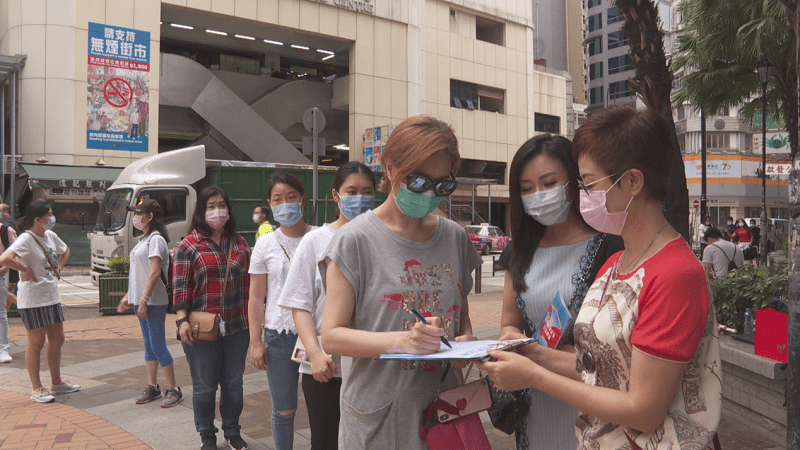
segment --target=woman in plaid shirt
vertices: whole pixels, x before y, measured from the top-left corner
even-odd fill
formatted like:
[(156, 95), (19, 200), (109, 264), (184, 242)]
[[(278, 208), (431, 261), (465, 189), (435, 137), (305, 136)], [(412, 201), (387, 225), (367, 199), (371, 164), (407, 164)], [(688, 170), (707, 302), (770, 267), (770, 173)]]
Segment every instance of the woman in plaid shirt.
[[(248, 448), (240, 434), (239, 417), (243, 407), (243, 375), (249, 343), (248, 319), (249, 277), (247, 273), (250, 254), (246, 240), (237, 233), (234, 218), (229, 215), (230, 203), (228, 196), (221, 188), (210, 186), (200, 192), (192, 219), (191, 232), (176, 249), (173, 271), (174, 303), (177, 319), (176, 323), (190, 369), (193, 383), (193, 406), (195, 425), (202, 438), (202, 449), (216, 449), (216, 433), (218, 429), (214, 426), (216, 389), (220, 385), (220, 412), (226, 445), (234, 449)], [(221, 315), (220, 336), (214, 341), (196, 340), (197, 330), (192, 330), (187, 318), (190, 311), (203, 311)], [(230, 253), (229, 276), (224, 282)]]

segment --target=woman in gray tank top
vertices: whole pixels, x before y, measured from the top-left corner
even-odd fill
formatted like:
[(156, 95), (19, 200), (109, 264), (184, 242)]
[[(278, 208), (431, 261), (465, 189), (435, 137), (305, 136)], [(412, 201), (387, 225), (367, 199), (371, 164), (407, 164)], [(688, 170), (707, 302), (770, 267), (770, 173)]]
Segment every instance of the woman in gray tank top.
[[(583, 298), (601, 266), (609, 256), (622, 248), (621, 240), (617, 237), (599, 233), (586, 224), (578, 210), (578, 168), (571, 156), (571, 143), (562, 136), (541, 135), (531, 139), (521, 146), (514, 158), (510, 169), (509, 198), (513, 244), (502, 253), (499, 264), (506, 269), (501, 331), (501, 339), (511, 339), (532, 336), (556, 294), (560, 294), (574, 318), (580, 308)], [(577, 412), (574, 408), (540, 391), (531, 390), (526, 394), (531, 406), (529, 414), (517, 427), (517, 448), (542, 450), (575, 448), (577, 444), (574, 428)], [(561, 337), (557, 351), (573, 352), (571, 329)], [(549, 351), (534, 343), (528, 350)]]
[[(343, 356), (343, 380), (341, 392), (341, 428), (339, 449), (421, 450), (427, 448), (419, 434), (422, 412), (434, 398), (444, 369), (439, 364), (380, 360), (374, 358), (385, 353), (431, 354), (439, 348), (442, 335), (449, 340), (473, 339), (467, 297), (472, 286), (471, 273), (482, 262), (464, 229), (454, 222), (431, 213), (441, 201), (455, 190), (457, 183), (454, 178), (460, 162), (457, 140), (450, 126), (432, 116), (411, 117), (398, 125), (389, 138), (382, 157), (385, 178), (379, 190), (390, 193), (387, 200), (373, 211), (366, 212), (340, 228), (330, 243), (320, 267), (321, 274), (325, 274), (326, 301), (321, 328), (322, 347), (329, 353)], [(411, 307), (428, 317), (431, 325), (425, 325), (411, 313)], [(455, 386), (455, 378), (451, 373), (443, 385), (442, 390)]]

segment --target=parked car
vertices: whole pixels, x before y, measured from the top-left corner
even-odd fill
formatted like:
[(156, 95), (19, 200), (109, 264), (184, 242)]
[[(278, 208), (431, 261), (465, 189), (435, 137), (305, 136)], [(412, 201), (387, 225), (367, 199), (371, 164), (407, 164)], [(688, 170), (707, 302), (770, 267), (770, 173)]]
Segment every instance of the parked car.
[(477, 250), (484, 255), (488, 255), (493, 250), (503, 250), (507, 245), (510, 240), (499, 227), (490, 225), (486, 222), (479, 225), (467, 225), (465, 228)]

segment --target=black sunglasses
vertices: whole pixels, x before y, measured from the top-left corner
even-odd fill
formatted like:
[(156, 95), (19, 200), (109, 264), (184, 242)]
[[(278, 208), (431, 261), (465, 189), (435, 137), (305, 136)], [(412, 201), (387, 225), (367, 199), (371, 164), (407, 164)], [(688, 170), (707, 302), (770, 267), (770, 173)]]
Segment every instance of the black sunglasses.
[(445, 180), (435, 181), (425, 175), (417, 174), (412, 174), (407, 177), (407, 189), (412, 192), (417, 193), (423, 193), (431, 189), (433, 189), (436, 196), (442, 197), (447, 196), (453, 193), (459, 184), (452, 173)]

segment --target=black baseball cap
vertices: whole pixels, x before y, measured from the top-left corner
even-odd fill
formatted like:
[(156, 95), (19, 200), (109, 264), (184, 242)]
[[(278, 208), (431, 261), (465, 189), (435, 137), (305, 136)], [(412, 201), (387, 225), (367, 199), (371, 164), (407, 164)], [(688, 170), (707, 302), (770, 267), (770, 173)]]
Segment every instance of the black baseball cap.
[(142, 198), (136, 205), (132, 206), (126, 206), (126, 210), (130, 211), (143, 212), (148, 213), (152, 213), (155, 215), (161, 215), (161, 208), (158, 202), (152, 199)]

